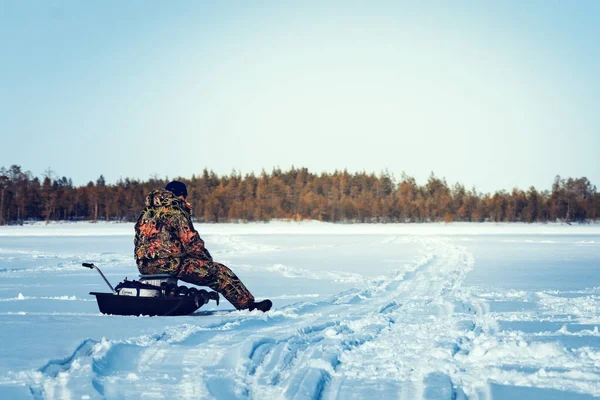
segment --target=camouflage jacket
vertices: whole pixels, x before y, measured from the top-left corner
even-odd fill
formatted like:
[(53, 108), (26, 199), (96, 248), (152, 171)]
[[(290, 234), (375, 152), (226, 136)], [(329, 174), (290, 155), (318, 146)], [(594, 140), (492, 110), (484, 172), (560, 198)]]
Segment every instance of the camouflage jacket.
[(147, 196), (145, 203), (146, 207), (141, 213), (135, 226), (135, 258), (140, 272), (144, 274), (163, 273), (176, 273), (181, 265), (183, 259), (187, 257), (212, 260), (209, 252), (205, 249), (204, 242), (194, 228), (191, 219), (191, 206), (185, 201), (177, 197), (172, 193), (162, 189), (151, 191)]

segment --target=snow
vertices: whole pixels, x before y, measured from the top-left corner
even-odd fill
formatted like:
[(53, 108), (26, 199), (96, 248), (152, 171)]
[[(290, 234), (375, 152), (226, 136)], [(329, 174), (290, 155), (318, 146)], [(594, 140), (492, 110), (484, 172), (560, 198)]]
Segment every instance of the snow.
[[(226, 235), (225, 240), (237, 240), (233, 235), (288, 235), (292, 234), (357, 235), (464, 235), (468, 236), (493, 234), (498, 235), (563, 235), (567, 234), (596, 235), (600, 234), (600, 223), (577, 224), (549, 223), (544, 224), (508, 223), (436, 223), (414, 224), (335, 224), (316, 221), (275, 221), (260, 223), (195, 224), (196, 229), (204, 235)], [(17, 236), (131, 236), (133, 229), (133, 223), (55, 222), (48, 223), (36, 222), (20, 226), (0, 227), (0, 237)], [(597, 237), (580, 239), (579, 244), (599, 244)], [(243, 242), (238, 242), (236, 250), (244, 251)], [(268, 252), (269, 247), (259, 246), (252, 251), (264, 250)], [(543, 243), (554, 244), (552, 239), (538, 239)], [(528, 238), (525, 242), (535, 240)]]
[(292, 223), (280, 221), (266, 224), (196, 225), (215, 259), (231, 267), (259, 299), (271, 298), (275, 307), (270, 313), (235, 311), (225, 300), (218, 308), (212, 304), (187, 317), (121, 317), (100, 315), (90, 291), (108, 291), (98, 274), (80, 266), (81, 262), (95, 262), (113, 283), (138, 276), (133, 260), (133, 224), (38, 224), (0, 228), (0, 399), (237, 398), (351, 399), (356, 398), (455, 399), (565, 398), (584, 399), (600, 396), (600, 225), (508, 224), (339, 225), (310, 222)]

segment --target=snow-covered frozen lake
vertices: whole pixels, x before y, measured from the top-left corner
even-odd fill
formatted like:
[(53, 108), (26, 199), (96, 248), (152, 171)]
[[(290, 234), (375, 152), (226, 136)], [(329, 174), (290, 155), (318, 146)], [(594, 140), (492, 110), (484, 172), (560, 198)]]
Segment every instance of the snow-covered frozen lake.
[(133, 224), (63, 224), (0, 228), (0, 399), (133, 399), (140, 398), (367, 399), (392, 398), (415, 399), (589, 399), (600, 395), (600, 226), (478, 224), (420, 225), (341, 225), (279, 222), (266, 224), (196, 225), (214, 258), (233, 268), (257, 298), (272, 298), (275, 309), (268, 313), (236, 311), (224, 300), (216, 309), (212, 304), (187, 317), (122, 317), (101, 315), (90, 292), (108, 290), (97, 273), (79, 266), (85, 261), (99, 265), (113, 284), (138, 275), (133, 259)]

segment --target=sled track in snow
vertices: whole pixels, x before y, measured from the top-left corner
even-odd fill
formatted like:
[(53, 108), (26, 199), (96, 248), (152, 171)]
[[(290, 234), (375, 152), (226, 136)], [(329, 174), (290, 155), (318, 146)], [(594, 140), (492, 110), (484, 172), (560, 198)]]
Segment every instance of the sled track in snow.
[[(160, 334), (141, 336), (119, 341), (84, 340), (68, 358), (50, 361), (39, 370), (14, 373), (6, 379), (29, 383), (33, 398), (78, 398), (83, 394), (91, 393), (104, 398), (178, 398), (249, 398), (326, 399), (383, 398), (490, 399), (492, 394), (488, 383), (503, 382), (514, 385), (534, 385), (596, 395), (600, 394), (600, 354), (588, 348), (569, 350), (552, 343), (527, 343), (532, 339), (521, 333), (498, 332), (497, 324), (484, 297), (473, 295), (461, 286), (474, 261), (465, 248), (454, 244), (449, 240), (429, 237), (414, 240), (423, 248), (421, 258), (386, 277), (366, 282), (363, 288), (342, 292), (325, 301), (297, 303), (267, 314), (243, 312), (213, 314), (215, 322), (210, 325), (195, 325), (192, 317), (189, 324), (170, 327)], [(561, 366), (576, 368), (577, 374), (561, 370)], [(535, 372), (523, 371), (523, 366)]]
[(169, 328), (163, 335), (135, 338), (121, 342), (82, 343), (65, 365), (42, 368), (33, 375), (31, 389), (36, 398), (45, 398), (44, 394), (68, 393), (69, 386), (88, 387), (104, 397), (135, 397), (141, 393), (148, 397), (179, 393), (182, 398), (214, 397), (223, 398), (362, 398), (377, 393), (394, 397), (417, 398), (425, 396), (432, 387), (445, 397), (454, 398), (466, 392), (472, 395), (482, 391), (470, 387), (462, 389), (462, 382), (453, 375), (454, 357), (468, 333), (482, 329), (476, 318), (486, 309), (461, 293), (461, 283), (474, 262), (464, 248), (455, 246), (443, 239), (418, 239), (424, 250), (421, 259), (388, 277), (368, 282), (364, 288), (345, 291), (328, 300), (314, 303), (298, 303), (265, 315), (250, 313), (224, 315), (219, 323), (206, 327), (188, 325)]

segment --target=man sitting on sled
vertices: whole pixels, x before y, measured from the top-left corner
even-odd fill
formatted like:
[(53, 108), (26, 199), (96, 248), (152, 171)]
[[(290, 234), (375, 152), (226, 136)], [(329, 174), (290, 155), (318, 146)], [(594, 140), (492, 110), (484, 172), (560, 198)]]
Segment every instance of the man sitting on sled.
[(189, 283), (201, 286), (207, 286), (221, 294), (238, 310), (246, 309), (268, 311), (273, 303), (269, 300), (255, 302), (254, 297), (234, 273), (225, 265), (214, 262), (198, 233), (194, 228), (191, 219), (191, 206), (187, 201), (187, 189), (184, 183), (177, 181), (172, 181), (163, 189), (154, 190), (147, 195), (144, 209), (135, 226), (135, 259), (141, 274), (158, 274), (167, 273)]

